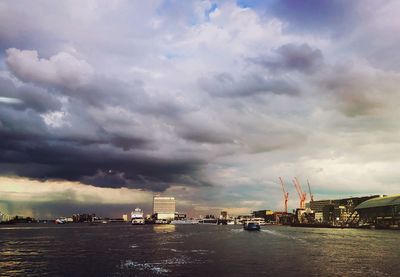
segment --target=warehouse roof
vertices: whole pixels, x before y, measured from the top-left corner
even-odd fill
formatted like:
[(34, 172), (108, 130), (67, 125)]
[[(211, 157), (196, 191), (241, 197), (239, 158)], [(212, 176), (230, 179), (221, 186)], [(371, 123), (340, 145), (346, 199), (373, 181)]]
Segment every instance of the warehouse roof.
[(380, 197), (373, 198), (363, 202), (356, 207), (355, 209), (362, 209), (369, 208), (380, 207), (389, 206), (400, 205), (400, 194), (395, 195)]

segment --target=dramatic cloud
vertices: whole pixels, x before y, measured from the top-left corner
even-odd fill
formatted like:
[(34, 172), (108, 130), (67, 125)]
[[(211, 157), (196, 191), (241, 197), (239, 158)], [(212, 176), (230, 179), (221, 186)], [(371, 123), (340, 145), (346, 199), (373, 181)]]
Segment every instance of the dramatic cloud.
[[(400, 63), (397, 53), (400, 43), (398, 38), (400, 6), (397, 1), (281, 1), (187, 1), (183, 4), (167, 1), (132, 2), (128, 1), (63, 1), (55, 3), (44, 0), (38, 3), (4, 2), (0, 4), (0, 166), (2, 201), (12, 213), (31, 211), (34, 215), (55, 215), (73, 210), (70, 201), (85, 209), (116, 212), (130, 202), (149, 209), (147, 201), (153, 192), (163, 192), (180, 198), (181, 208), (193, 214), (224, 209), (239, 213), (261, 208), (282, 209), (282, 198), (278, 177), (283, 176), (291, 193), (290, 208), (298, 204), (290, 180), (296, 175), (303, 181), (310, 178), (316, 199), (354, 195), (398, 193), (399, 174), (394, 169), (400, 162), (396, 155), (399, 145)], [(86, 207), (83, 203), (92, 195), (108, 192), (109, 198), (95, 197)], [(125, 193), (131, 197), (120, 197), (118, 193)], [(17, 195), (9, 191), (20, 189)]]
[(294, 70), (299, 72), (312, 73), (320, 69), (323, 63), (323, 57), (321, 51), (317, 49), (312, 49), (309, 45), (305, 44), (299, 45), (291, 44), (287, 44), (279, 47), (278, 49), (274, 50), (274, 55), (270, 57), (265, 57), (258, 60), (255, 59), (254, 62), (262, 65), (268, 68), (273, 72), (281, 73)]
[(50, 111), (55, 111), (61, 109), (61, 102), (53, 95), (46, 90), (39, 87), (28, 84), (16, 85), (12, 80), (5, 78), (0, 77), (0, 85), (2, 89), (1, 93), (3, 101), (0, 101), (6, 104), (14, 104), (13, 108), (19, 110), (31, 109), (39, 113)]
[(296, 95), (298, 92), (294, 85), (287, 81), (276, 79), (267, 79), (255, 74), (249, 74), (242, 77), (237, 81), (227, 73), (221, 73), (210, 79), (200, 79), (200, 86), (214, 96), (225, 97), (243, 97), (266, 93)]
[(27, 50), (21, 51), (15, 48), (11, 48), (6, 51), (7, 56), (6, 63), (9, 69), (22, 81), (43, 83), (45, 84), (63, 86), (70, 88), (75, 88), (85, 83), (87, 83), (93, 71), (89, 64), (84, 61), (76, 59), (76, 58), (68, 53), (61, 52), (52, 57), (48, 60), (44, 59), (39, 59), (37, 51), (31, 51)]

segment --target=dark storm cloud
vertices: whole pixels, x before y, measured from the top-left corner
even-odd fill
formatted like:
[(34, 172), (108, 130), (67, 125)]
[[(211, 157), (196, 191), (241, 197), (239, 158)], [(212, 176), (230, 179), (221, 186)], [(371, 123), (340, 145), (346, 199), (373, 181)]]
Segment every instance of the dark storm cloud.
[[(195, 175), (203, 161), (191, 159), (170, 159), (151, 157), (133, 153), (120, 152), (110, 148), (103, 149), (97, 143), (89, 146), (84, 146), (65, 141), (53, 140), (49, 137), (31, 136), (26, 133), (19, 136), (2, 131), (1, 135), (3, 139), (0, 144), (1, 151), (0, 160), (2, 174), (13, 174), (38, 179), (59, 179), (82, 182), (88, 184), (105, 187), (121, 187), (140, 188), (159, 191), (168, 188), (171, 184), (179, 182), (186, 175)], [(196, 185), (208, 185), (199, 181)]]
[(267, 68), (272, 72), (276, 73), (280, 73), (288, 71), (296, 71), (306, 73), (312, 73), (318, 70), (323, 64), (323, 57), (322, 52), (318, 49), (313, 49), (307, 44), (284, 44), (274, 51), (274, 55), (250, 59), (253, 63), (259, 64)]
[[(140, 188), (157, 191), (163, 190), (174, 184), (188, 179), (184, 176), (191, 175), (194, 181), (184, 184), (189, 185), (209, 185), (201, 180), (201, 176), (197, 173), (203, 162), (195, 158), (165, 158), (147, 154), (142, 151), (157, 150), (157, 143), (151, 138), (146, 138), (140, 131), (135, 134), (127, 132), (106, 130), (94, 117), (90, 118), (85, 109), (90, 106), (94, 107), (102, 102), (85, 102), (78, 103), (70, 100), (71, 108), (67, 111), (74, 114), (77, 128), (82, 128), (76, 134), (76, 129), (67, 125), (59, 129), (53, 130), (45, 123), (40, 113), (59, 108), (53, 103), (51, 94), (41, 102), (41, 93), (48, 94), (47, 90), (23, 85), (17, 89), (11, 82), (1, 80), (1, 86), (4, 92), (2, 96), (17, 96), (25, 102), (19, 105), (0, 105), (0, 154), (1, 174), (12, 174), (41, 180), (52, 179), (59, 179), (77, 181), (104, 187), (121, 187)], [(125, 116), (117, 114), (117, 118), (112, 118), (114, 127), (124, 124), (133, 126)], [(128, 90), (118, 91), (121, 86), (116, 86), (108, 93), (123, 95)], [(108, 98), (104, 95), (106, 106), (110, 107), (113, 97)], [(85, 91), (80, 91), (81, 94), (76, 94), (74, 99), (78, 100)], [(126, 93), (126, 102), (121, 104), (126, 106), (129, 98)], [(103, 92), (107, 92), (107, 86), (103, 86)]]
[(14, 139), (24, 141), (28, 144), (30, 139), (34, 141), (46, 136), (47, 132), (47, 128), (43, 120), (35, 111), (30, 109), (24, 110), (14, 109), (14, 107), (5, 106), (0, 104), (0, 131), (2, 134), (1, 140), (0, 140), (2, 144), (13, 143)]
[(125, 136), (117, 135), (113, 135), (110, 140), (111, 144), (112, 144), (117, 147), (121, 148), (126, 151), (135, 148), (143, 148), (147, 145), (149, 144), (149, 140), (142, 138), (137, 137), (137, 138)]
[(27, 109), (31, 109), (40, 112), (44, 112), (58, 110), (61, 108), (61, 104), (59, 100), (53, 95), (49, 93), (44, 89), (28, 84), (17, 87), (15, 85), (11, 80), (4, 78), (0, 77), (0, 97), (16, 98), (22, 102), (17, 105), (14, 105), (13, 108), (21, 110)]
[[(76, 138), (57, 137), (47, 132), (45, 127), (38, 117), (24, 118), (25, 125), (17, 125), (19, 121), (14, 118), (9, 118), (10, 113), (8, 111), (8, 121), (5, 120), (6, 114), (2, 114), (0, 130), (0, 153), (1, 174), (13, 174), (38, 179), (60, 179), (83, 182), (106, 187), (138, 187), (151, 190), (162, 190), (179, 181), (182, 175), (195, 174), (202, 162), (194, 159), (171, 159), (152, 157), (140, 154), (124, 151), (130, 149), (145, 149), (150, 142), (146, 140), (109, 135), (103, 139), (91, 140)], [(124, 148), (122, 152), (110, 145)]]
[(184, 139), (200, 143), (222, 144), (227, 143), (233, 143), (233, 140), (226, 134), (216, 132), (218, 131), (212, 130), (207, 130), (209, 131), (201, 130), (194, 130), (184, 129), (180, 135)]
[[(24, 85), (17, 89), (10, 80), (3, 80), (4, 96), (19, 97), (23, 103), (12, 108), (21, 110), (27, 106), (33, 109), (20, 114), (14, 112), (16, 117), (30, 113), (34, 116), (21, 118), (22, 125), (6, 111), (9, 107), (3, 109), (0, 132), (4, 138), (0, 145), (4, 150), (0, 160), (3, 164), (3, 173), (12, 174), (39, 179), (61, 179), (81, 182), (106, 187), (129, 187), (160, 191), (184, 179), (182, 176), (195, 175), (203, 161), (193, 158), (164, 158), (142, 153), (145, 151), (157, 151), (157, 142), (150, 137), (145, 125), (136, 118), (143, 118), (144, 114), (151, 116), (175, 116), (184, 110), (175, 100), (162, 97), (152, 97), (143, 87), (143, 82), (139, 80), (128, 82), (113, 78), (92, 74), (91, 66), (67, 53), (59, 53), (48, 59), (39, 58), (37, 52), (14, 49), (8, 49), (7, 66)], [(61, 106), (60, 102), (51, 101), (63, 97), (63, 109), (67, 111), (55, 115), (43, 113), (53, 111), (60, 112)], [(193, 177), (194, 181), (186, 185), (210, 185), (201, 181), (199, 177)], [(61, 121), (64, 116), (68, 122)]]
[(202, 88), (213, 96), (222, 97), (248, 97), (261, 94), (277, 94), (296, 95), (300, 93), (293, 82), (284, 79), (272, 78), (266, 78), (256, 73), (247, 74), (237, 79), (227, 72), (217, 74), (214, 76), (200, 79), (199, 82), (200, 87)]

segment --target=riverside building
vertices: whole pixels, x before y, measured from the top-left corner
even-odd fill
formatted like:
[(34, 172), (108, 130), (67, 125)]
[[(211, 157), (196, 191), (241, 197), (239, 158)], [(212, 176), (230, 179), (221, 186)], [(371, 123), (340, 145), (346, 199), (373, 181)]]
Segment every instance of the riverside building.
[(153, 213), (155, 216), (157, 220), (173, 220), (175, 216), (175, 211), (176, 205), (175, 198), (173, 197), (169, 197), (157, 195), (153, 196)]
[(395, 195), (387, 196), (382, 196), (367, 200), (358, 205), (355, 209), (359, 215), (360, 219), (363, 224), (371, 224), (377, 228), (383, 228), (400, 229), (400, 194)]

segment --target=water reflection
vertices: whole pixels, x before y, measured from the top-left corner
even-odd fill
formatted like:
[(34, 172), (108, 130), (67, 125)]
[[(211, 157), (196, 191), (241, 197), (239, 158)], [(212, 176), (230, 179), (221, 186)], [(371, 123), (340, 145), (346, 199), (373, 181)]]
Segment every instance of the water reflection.
[[(326, 230), (309, 231), (307, 237), (310, 242), (310, 246), (315, 250), (313, 258), (309, 261), (314, 264), (317, 269), (319, 265), (324, 264), (324, 273), (331, 276), (340, 276), (343, 272), (343, 268), (346, 268), (349, 276), (357, 275), (370, 276), (391, 276), (382, 271), (382, 265), (386, 263), (390, 264), (389, 258), (392, 253), (387, 252), (387, 246), (382, 238), (377, 239), (373, 237), (377, 232), (373, 233), (363, 230), (346, 229), (342, 230)], [(371, 249), (373, 249), (373, 255), (369, 255)], [(320, 239), (322, 234), (325, 239)]]
[(400, 252), (398, 232), (384, 232), (365, 230), (314, 229), (279, 226), (264, 226), (263, 231), (253, 235), (244, 231), (241, 226), (188, 226), (162, 225), (131, 226), (127, 224), (111, 224), (94, 228), (84, 225), (80, 229), (61, 228), (6, 230), (0, 231), (0, 276), (154, 276), (170, 274), (176, 276), (247, 276), (249, 272), (256, 272), (263, 276), (397, 276), (400, 271)]
[(176, 226), (171, 224), (156, 224), (154, 225), (153, 226), (153, 231), (156, 233), (171, 233), (175, 232), (176, 228)]
[(22, 239), (24, 241), (10, 241), (0, 240), (0, 276), (23, 276), (28, 275), (29, 271), (33, 268), (39, 271), (42, 269), (46, 268), (47, 264), (46, 261), (41, 259), (41, 254), (45, 253), (45, 249), (33, 249), (38, 247), (36, 245), (32, 245), (29, 241)]

